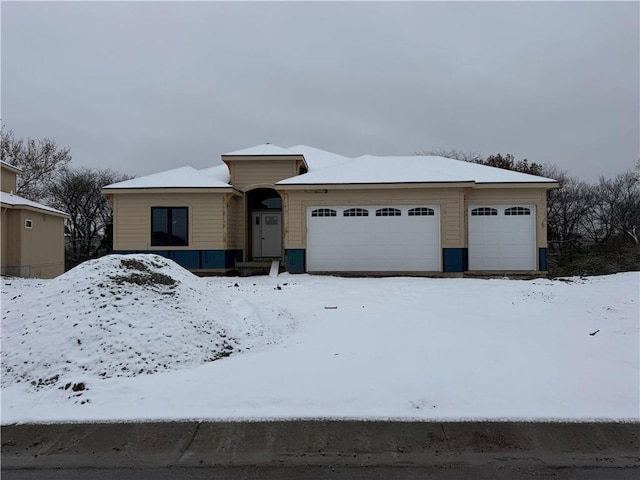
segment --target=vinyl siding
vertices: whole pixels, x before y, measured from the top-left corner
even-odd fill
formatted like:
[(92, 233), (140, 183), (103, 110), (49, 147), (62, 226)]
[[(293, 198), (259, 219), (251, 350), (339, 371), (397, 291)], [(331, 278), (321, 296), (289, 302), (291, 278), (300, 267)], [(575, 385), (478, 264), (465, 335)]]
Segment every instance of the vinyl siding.
[(340, 190), (330, 190), (326, 193), (308, 193), (302, 190), (288, 191), (285, 195), (284, 211), (285, 219), (284, 244), (286, 249), (306, 248), (306, 209), (310, 206), (371, 205), (389, 206), (398, 205), (439, 205), (441, 213), (441, 244), (443, 248), (463, 246), (464, 242), (463, 234), (464, 230), (462, 211), (460, 203), (463, 197), (460, 188), (407, 189), (386, 189)]
[[(473, 189), (467, 194), (464, 212), (465, 218), (468, 214), (468, 206), (473, 205), (536, 205), (536, 239), (537, 247), (547, 247), (547, 221), (546, 217), (547, 211), (547, 190), (540, 188), (498, 188), (494, 189)], [(465, 231), (465, 239), (468, 238)]]
[[(137, 194), (113, 194), (114, 224), (114, 250), (163, 250), (224, 249), (224, 193), (154, 193), (150, 192)], [(189, 207), (189, 245), (181, 247), (150, 246), (151, 230), (151, 207)]]
[(231, 184), (238, 189), (245, 191), (257, 186), (272, 186), (279, 181), (296, 175), (296, 160), (284, 160), (258, 159), (257, 160), (229, 161), (231, 176)]
[(20, 260), (20, 233), (18, 229), (18, 225), (20, 221), (20, 217), (19, 210), (15, 210), (6, 208), (2, 208), (1, 226), (1, 263), (2, 267), (19, 266)]
[[(24, 209), (2, 209), (2, 272), (7, 274), (38, 278), (52, 278), (64, 273), (65, 268), (64, 255), (64, 218)], [(25, 229), (25, 219), (32, 220), (32, 229)]]
[[(21, 264), (29, 266), (30, 276), (38, 278), (52, 278), (65, 272), (64, 218), (25, 210), (21, 210), (21, 219), (20, 224), (21, 230)], [(32, 220), (32, 229), (27, 230), (23, 227), (26, 219)]]
[(1, 191), (12, 193), (10, 192), (16, 193), (17, 188), (16, 186), (17, 178), (17, 174), (9, 169), (2, 166), (1, 171), (0, 183), (0, 187)]
[(227, 200), (226, 219), (227, 230), (226, 233), (226, 249), (244, 249), (244, 237), (243, 232), (244, 230), (243, 199), (234, 195), (229, 195)]

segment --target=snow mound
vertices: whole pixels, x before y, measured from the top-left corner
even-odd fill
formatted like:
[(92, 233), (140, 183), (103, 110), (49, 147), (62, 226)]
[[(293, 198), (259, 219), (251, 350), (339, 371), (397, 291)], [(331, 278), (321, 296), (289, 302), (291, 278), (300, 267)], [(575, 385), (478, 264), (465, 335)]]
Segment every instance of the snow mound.
[(167, 371), (217, 360), (241, 352), (275, 342), (294, 326), (290, 315), (280, 308), (266, 305), (259, 310), (243, 299), (234, 298), (234, 289), (218, 289), (169, 260), (158, 255), (112, 255), (84, 263), (51, 281), (39, 289), (27, 289), (10, 299), (3, 299), (2, 336), (2, 386), (24, 383), (36, 388), (55, 386), (76, 396), (87, 389), (86, 381), (97, 378), (128, 377)]

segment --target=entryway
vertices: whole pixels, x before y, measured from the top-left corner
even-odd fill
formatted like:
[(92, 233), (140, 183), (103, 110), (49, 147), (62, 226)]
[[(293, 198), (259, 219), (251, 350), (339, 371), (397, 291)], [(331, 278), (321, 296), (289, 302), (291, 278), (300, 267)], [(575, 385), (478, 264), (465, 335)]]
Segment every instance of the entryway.
[(253, 241), (253, 258), (276, 257), (281, 257), (282, 253), (282, 212), (253, 212), (252, 217), (253, 231), (252, 235)]
[(282, 234), (283, 230), (282, 219), (282, 199), (275, 190), (267, 188), (258, 188), (247, 193), (247, 202), (249, 213), (249, 226), (248, 237), (251, 242), (251, 252), (250, 257), (252, 260), (261, 259), (276, 259), (282, 257)]

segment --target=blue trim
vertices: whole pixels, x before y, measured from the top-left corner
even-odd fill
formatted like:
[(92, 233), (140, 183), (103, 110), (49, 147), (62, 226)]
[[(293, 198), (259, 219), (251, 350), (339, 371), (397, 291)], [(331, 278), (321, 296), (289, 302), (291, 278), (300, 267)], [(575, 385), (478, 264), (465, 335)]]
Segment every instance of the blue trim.
[(189, 269), (197, 269), (201, 268), (201, 258), (200, 251), (196, 250), (170, 250), (169, 253), (169, 258), (177, 263), (184, 268)]
[(285, 249), (285, 258), (286, 268), (287, 272), (292, 273), (303, 273), (306, 271), (305, 266), (305, 256), (306, 252), (305, 249)]
[(192, 270), (205, 269), (217, 269), (234, 268), (236, 260), (241, 261), (243, 254), (243, 250), (122, 250), (113, 252), (116, 254), (157, 254), (174, 261), (184, 268)]
[(225, 254), (224, 250), (205, 250), (201, 252), (201, 261), (202, 259), (201, 267), (206, 269), (221, 268), (225, 268)]
[(463, 272), (468, 270), (468, 248), (443, 248), (443, 272)]
[(539, 249), (539, 270), (542, 271), (547, 271), (547, 249), (546, 247), (542, 247), (540, 248)]

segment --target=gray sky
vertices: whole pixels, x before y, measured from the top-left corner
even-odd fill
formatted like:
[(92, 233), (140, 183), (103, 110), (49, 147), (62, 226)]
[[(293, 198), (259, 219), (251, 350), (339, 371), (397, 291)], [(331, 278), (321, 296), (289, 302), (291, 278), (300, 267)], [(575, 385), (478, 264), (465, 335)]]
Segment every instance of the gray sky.
[(304, 144), (346, 155), (408, 155), (433, 148), (451, 148), (488, 154), (511, 153), (518, 159), (555, 164), (588, 182), (631, 168), (640, 155), (640, 3), (563, 3), (435, 3), (275, 3), (213, 2), (21, 3), (1, 2), (1, 121), (19, 137), (53, 137), (61, 146), (70, 146), (74, 165), (112, 169), (135, 176), (187, 165), (202, 168), (219, 163), (221, 153), (268, 142), (285, 147)]

